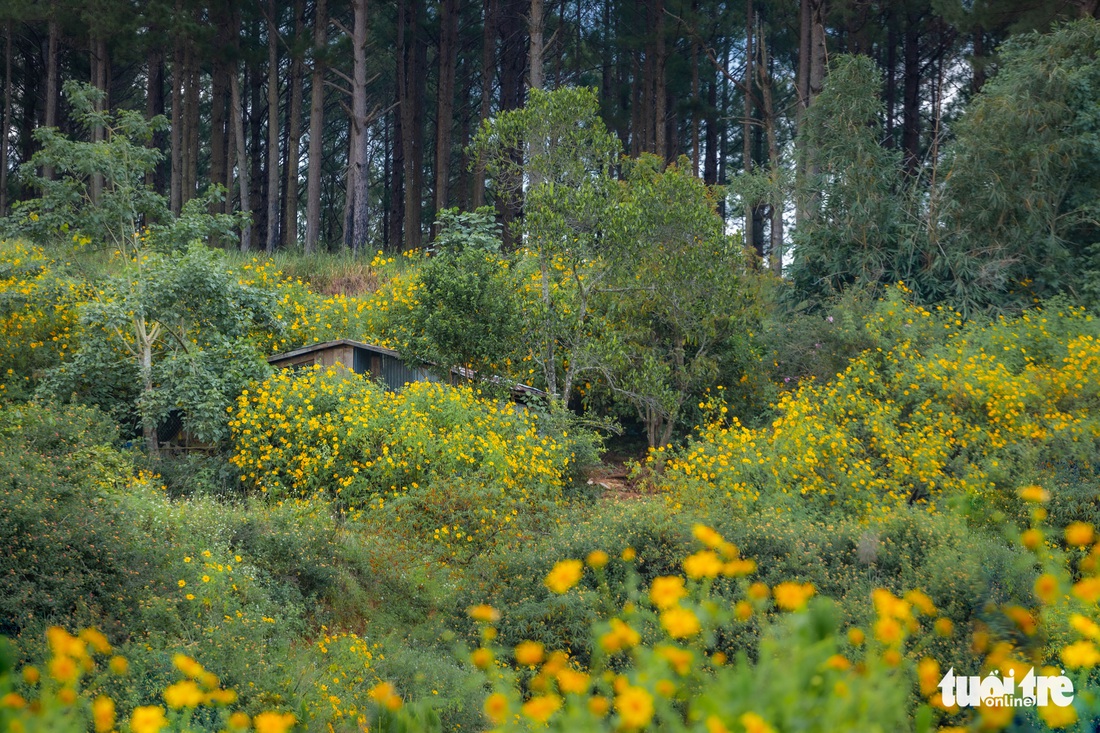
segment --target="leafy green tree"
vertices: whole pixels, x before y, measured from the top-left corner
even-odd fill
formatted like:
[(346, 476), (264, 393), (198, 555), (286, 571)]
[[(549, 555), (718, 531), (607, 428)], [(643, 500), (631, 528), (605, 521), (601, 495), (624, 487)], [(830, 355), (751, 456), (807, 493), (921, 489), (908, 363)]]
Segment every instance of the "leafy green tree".
[(806, 113), (801, 149), (804, 156), (810, 150), (814, 158), (803, 166), (809, 172), (801, 183), (800, 197), (808, 203), (809, 214), (794, 235), (795, 251), (790, 274), (799, 295), (820, 298), (854, 283), (890, 283), (905, 269), (899, 261), (904, 207), (898, 183), (902, 171), (900, 154), (882, 146), (880, 121), (884, 110), (880, 97), (881, 73), (870, 58), (859, 56), (841, 56), (834, 60), (822, 91)]
[(406, 333), (408, 355), (415, 361), (445, 368), (463, 367), (471, 380), (476, 372), (485, 375), (499, 373), (509, 357), (514, 355), (522, 324), (509, 260), (500, 253), (500, 233), (492, 209), (482, 208), (472, 212), (459, 213), (455, 208), (440, 212), (439, 233), (433, 244), (433, 254), (419, 272), (416, 304), (400, 317), (398, 328)]
[(156, 455), (160, 449), (157, 428), (174, 409), (182, 412), (184, 428), (203, 441), (214, 442), (228, 436), (226, 409), (246, 384), (267, 374), (270, 369), (248, 337), (256, 325), (275, 330), (273, 294), (239, 283), (220, 253), (195, 242), (186, 249), (163, 253), (152, 250), (139, 251), (122, 274), (107, 281), (97, 297), (81, 307), (84, 337), (69, 361), (55, 370), (43, 385), (43, 390), (63, 398), (74, 394), (78, 400), (107, 409), (120, 421), (140, 424), (148, 453)]
[(537, 258), (538, 296), (530, 300), (527, 317), (532, 325), (530, 351), (543, 376), (546, 388), (562, 402), (568, 402), (579, 375), (599, 369), (590, 326), (593, 297), (607, 273), (603, 230), (614, 193), (611, 172), (620, 152), (619, 141), (605, 126), (599, 115), (599, 99), (593, 89), (564, 87), (549, 93), (533, 89), (524, 108), (502, 113), (484, 124), (472, 146), (485, 155), (487, 170), (499, 195), (524, 198), (523, 246)]
[(1034, 33), (1016, 37), (1002, 48), (1002, 67), (975, 98), (955, 128), (956, 139), (950, 148), (942, 194), (941, 227), (944, 274), (949, 274), (953, 292), (929, 293), (927, 297), (952, 297), (974, 306), (1006, 306), (1059, 292), (1100, 294), (1096, 245), (1100, 244), (1100, 106), (1100, 21), (1084, 20), (1064, 25), (1045, 35)]
[(609, 225), (614, 272), (600, 301), (605, 319), (600, 341), (604, 374), (616, 394), (636, 410), (652, 447), (668, 445), (689, 401), (730, 374), (729, 358), (736, 355), (739, 341), (747, 341), (756, 288), (739, 238), (727, 235), (716, 207), (722, 193), (691, 174), (690, 162), (686, 158), (662, 171), (662, 160), (650, 154), (624, 165), (625, 179)]
[[(68, 80), (64, 87), (76, 124), (93, 139), (89, 142), (65, 135), (55, 127), (36, 128), (35, 137), (41, 147), (21, 170), (22, 175), (39, 193), (38, 197), (14, 204), (14, 214), (4, 227), (12, 234), (26, 236), (43, 244), (64, 235), (79, 243), (109, 244), (123, 253), (133, 253), (140, 237), (181, 248), (194, 239), (232, 239), (240, 225), (240, 217), (207, 213), (224, 198), (224, 189), (213, 185), (204, 196), (188, 202), (177, 219), (172, 217), (166, 199), (145, 182), (164, 157), (160, 150), (147, 146), (155, 133), (164, 129), (168, 121), (159, 115), (147, 120), (142, 113), (130, 110), (100, 111), (96, 109), (105, 97), (104, 92), (89, 85)], [(92, 130), (103, 130), (102, 139), (95, 141)], [(37, 171), (53, 171), (53, 176), (39, 175)]]

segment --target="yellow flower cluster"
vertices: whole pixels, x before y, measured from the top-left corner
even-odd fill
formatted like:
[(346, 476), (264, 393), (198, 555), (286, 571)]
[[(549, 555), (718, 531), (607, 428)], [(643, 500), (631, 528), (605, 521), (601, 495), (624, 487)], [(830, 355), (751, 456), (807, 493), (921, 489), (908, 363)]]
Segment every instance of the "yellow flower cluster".
[(282, 371), (242, 393), (228, 421), (235, 450), (230, 461), (241, 470), (241, 480), (259, 492), (277, 499), (323, 494), (354, 510), (381, 513), (417, 533), (434, 539), (455, 552), (477, 552), (518, 519), (543, 515), (560, 497), (571, 458), (564, 447), (549, 436), (540, 433), (537, 415), (480, 396), (476, 390), (466, 387), (454, 388), (438, 383), (413, 383), (398, 393), (386, 392), (365, 377), (342, 370), (316, 368), (298, 372)]
[[(94, 676), (97, 666), (96, 656), (108, 657), (107, 667), (114, 676), (125, 676), (130, 666), (124, 656), (112, 656), (112, 646), (101, 632), (93, 628), (83, 629), (76, 637), (60, 627), (51, 627), (46, 631), (51, 656), (47, 663), (48, 677), (44, 679), (36, 666), (24, 666), (19, 676), (32, 695), (30, 701), (15, 691), (0, 698), (0, 722), (6, 723), (4, 730), (13, 733), (36, 730), (93, 730), (97, 733), (107, 733), (120, 727), (117, 705), (111, 697), (101, 694), (91, 698), (92, 690), (86, 691), (87, 697), (81, 695), (80, 680), (83, 675)], [(222, 687), (217, 676), (207, 671), (199, 662), (184, 654), (174, 654), (172, 663), (182, 677), (163, 690), (164, 705), (137, 706), (131, 711), (126, 722), (130, 733), (157, 733), (170, 729), (187, 729), (192, 711), (201, 706), (213, 708), (227, 730), (244, 730), (254, 725), (257, 733), (285, 733), (295, 726), (296, 719), (293, 714), (264, 712), (251, 719), (243, 712), (231, 712), (225, 707), (238, 701), (236, 691)], [(0, 689), (9, 683), (4, 677), (0, 677)], [(59, 713), (66, 725), (57, 727)]]
[(70, 353), (78, 330), (77, 304), (87, 298), (89, 289), (59, 274), (56, 262), (38, 248), (11, 241), (2, 241), (0, 245), (0, 390), (29, 389), (35, 371), (54, 366)]
[[(939, 344), (928, 345), (902, 339), (893, 349), (867, 351), (827, 384), (806, 383), (784, 395), (776, 406), (778, 417), (766, 428), (752, 430), (722, 416), (702, 428), (683, 451), (655, 451), (650, 461), (665, 461), (664, 483), (675, 503), (699, 507), (748, 506), (764, 493), (775, 498), (790, 494), (866, 517), (916, 503), (932, 510), (942, 495), (965, 495), (989, 508), (1004, 509), (1012, 503), (1017, 462), (1039, 451), (1062, 455), (1100, 438), (1100, 340), (1090, 334), (1092, 317), (1077, 309), (1059, 313), (1036, 311), (981, 327), (961, 328), (948, 321), (949, 335)], [(913, 325), (950, 318), (913, 305), (900, 315)]]

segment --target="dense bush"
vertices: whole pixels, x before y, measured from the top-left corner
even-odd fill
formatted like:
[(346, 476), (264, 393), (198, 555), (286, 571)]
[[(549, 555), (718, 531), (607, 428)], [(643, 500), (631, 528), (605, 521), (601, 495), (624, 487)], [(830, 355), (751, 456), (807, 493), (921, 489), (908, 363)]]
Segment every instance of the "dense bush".
[(762, 499), (769, 503), (809, 505), (857, 516), (881, 515), (904, 505), (927, 506), (930, 510), (957, 503), (979, 521), (996, 522), (1001, 513), (1019, 514), (1015, 488), (1045, 478), (1052, 463), (1066, 458), (1091, 464), (1096, 459), (1100, 429), (1097, 419), (1100, 350), (1096, 321), (1084, 311), (1055, 304), (1014, 318), (965, 325), (951, 312), (897, 304), (870, 318), (868, 328), (895, 336), (895, 346), (867, 351), (828, 384), (807, 383), (780, 399), (771, 429), (752, 430), (726, 419), (719, 399), (713, 400), (715, 418), (681, 451), (669, 454), (665, 481), (676, 503), (704, 507), (747, 507)]
[(234, 445), (232, 461), (241, 471), (241, 480), (250, 488), (273, 499), (323, 494), (348, 508), (380, 514), (419, 538), (436, 541), (458, 557), (480, 552), (499, 540), (499, 535), (526, 531), (545, 518), (562, 495), (573, 454), (569, 445), (541, 432), (539, 416), (523, 408), (479, 397), (472, 388), (453, 388), (437, 383), (412, 383), (399, 393), (388, 393), (365, 377), (342, 370), (314, 368), (304, 372), (283, 371), (242, 394), (230, 422)]

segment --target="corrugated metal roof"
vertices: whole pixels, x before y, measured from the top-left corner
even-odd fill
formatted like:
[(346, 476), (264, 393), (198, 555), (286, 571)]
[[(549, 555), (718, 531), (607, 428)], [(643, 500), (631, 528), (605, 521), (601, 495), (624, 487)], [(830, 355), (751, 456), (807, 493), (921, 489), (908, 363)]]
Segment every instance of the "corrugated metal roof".
[(349, 339), (337, 340), (313, 344), (295, 350), (274, 355), (267, 358), (268, 362), (273, 364), (281, 361), (334, 347), (347, 345), (390, 356), (400, 358), (400, 354), (394, 350), (379, 346)]

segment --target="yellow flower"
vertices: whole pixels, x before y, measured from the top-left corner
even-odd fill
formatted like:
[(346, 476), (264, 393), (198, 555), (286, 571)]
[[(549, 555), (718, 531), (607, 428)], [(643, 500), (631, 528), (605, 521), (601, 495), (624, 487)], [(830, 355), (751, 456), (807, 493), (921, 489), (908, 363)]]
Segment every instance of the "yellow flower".
[(556, 678), (559, 691), (564, 694), (582, 694), (586, 692), (588, 688), (590, 679), (588, 674), (569, 668), (563, 668), (557, 672)]
[(847, 658), (840, 654), (834, 654), (827, 659), (824, 665), (827, 668), (839, 671), (845, 671), (851, 667), (851, 663)]
[(1100, 640), (1100, 625), (1090, 619), (1079, 614), (1072, 614), (1070, 618), (1071, 624), (1075, 630), (1084, 636), (1089, 637), (1095, 640)]
[(237, 711), (230, 715), (228, 722), (230, 728), (237, 730), (243, 730), (250, 727), (251, 721), (248, 715), (240, 711)]
[(589, 566), (595, 569), (602, 568), (608, 563), (610, 558), (607, 553), (601, 550), (597, 550), (588, 554), (586, 561)]
[(935, 622), (933, 627), (936, 634), (942, 637), (950, 637), (953, 633), (954, 625), (951, 619), (944, 617), (940, 617)]
[(707, 733), (730, 733), (729, 729), (728, 729), (716, 715), (710, 715), (705, 722)]
[(483, 708), (486, 715), (494, 725), (501, 725), (507, 716), (508, 710), (508, 700), (502, 693), (493, 693), (486, 698)]
[(21, 674), (25, 682), (29, 685), (34, 685), (40, 680), (40, 673), (37, 667), (29, 665), (22, 668)]
[(201, 578), (202, 582), (206, 583), (210, 582), (210, 576), (204, 574)]
[(106, 637), (99, 630), (92, 628), (86, 628), (80, 632), (79, 636), (96, 650), (99, 654), (108, 654), (112, 651), (111, 646)]
[(776, 605), (785, 610), (794, 611), (801, 610), (816, 591), (811, 583), (800, 584), (791, 582), (784, 582), (775, 586), (773, 590)]
[(76, 662), (71, 658), (67, 656), (60, 656), (50, 659), (49, 664), (50, 676), (57, 681), (63, 684), (69, 684), (75, 680), (79, 672)]
[(1089, 603), (1096, 603), (1100, 598), (1100, 578), (1094, 577), (1087, 577), (1076, 583), (1073, 587), (1073, 594), (1079, 598)]
[(764, 600), (768, 598), (770, 594), (770, 590), (767, 585), (758, 581), (749, 586), (748, 593), (749, 597), (755, 600)]
[(991, 705), (979, 704), (979, 713), (982, 730), (999, 730), (1005, 727), (1011, 722), (1016, 712), (1012, 707), (1003, 705)]
[(1045, 604), (1049, 604), (1053, 602), (1058, 591), (1058, 586), (1057, 581), (1054, 576), (1048, 573), (1044, 573), (1035, 581), (1034, 588), (1035, 595)]
[(607, 653), (613, 653), (631, 648), (639, 643), (640, 639), (639, 633), (619, 619), (613, 618), (610, 622), (611, 630), (600, 637), (600, 645)]
[(621, 556), (622, 561), (633, 561), (636, 557), (636, 552), (634, 548), (628, 547), (622, 551)]
[(761, 716), (753, 712), (747, 712), (740, 717), (740, 723), (744, 726), (746, 733), (776, 733), (774, 728), (768, 724)]
[(676, 607), (663, 611), (660, 615), (660, 624), (672, 638), (686, 638), (698, 634), (701, 628), (698, 617), (690, 610)]
[(738, 620), (742, 621), (746, 621), (752, 616), (753, 610), (752, 605), (746, 601), (741, 600), (735, 606), (735, 614)]
[(253, 723), (256, 733), (284, 733), (292, 728), (296, 721), (296, 717), (291, 713), (287, 713), (281, 714), (273, 712), (264, 712), (255, 716)]
[(198, 679), (203, 675), (205, 671), (201, 665), (193, 659), (181, 653), (173, 654), (173, 664), (180, 672), (193, 679)]
[(193, 594), (189, 593), (185, 595), (185, 599), (188, 600), (194, 600), (195, 596)]
[(128, 660), (124, 657), (116, 655), (109, 662), (109, 667), (112, 672), (120, 676), (127, 673), (129, 665)]
[(1058, 729), (1067, 727), (1077, 722), (1078, 716), (1073, 705), (1062, 707), (1053, 704), (1049, 704), (1038, 709), (1039, 715), (1048, 727), (1054, 729)]
[(106, 733), (112, 730), (114, 726), (116, 713), (114, 701), (110, 698), (100, 695), (95, 700), (92, 705), (94, 725), (96, 733)]
[(666, 609), (676, 605), (680, 599), (687, 595), (684, 585), (684, 578), (677, 576), (664, 576), (655, 578), (650, 588), (649, 596), (654, 605), (661, 609)]
[(938, 661), (929, 657), (923, 657), (918, 664), (918, 677), (921, 693), (927, 697), (932, 695), (937, 691), (940, 678), (941, 678), (941, 670)]
[(542, 661), (544, 652), (543, 644), (535, 641), (524, 641), (517, 645), (514, 650), (516, 662), (523, 666), (533, 666), (538, 664)]
[(691, 555), (683, 561), (683, 567), (687, 575), (694, 579), (713, 578), (723, 571), (723, 562), (714, 551), (704, 550)]
[(130, 728), (133, 733), (159, 733), (160, 730), (168, 726), (168, 722), (165, 717), (163, 708), (156, 706), (142, 706), (134, 709), (131, 714), (130, 723)]
[(561, 698), (555, 695), (545, 695), (532, 698), (522, 705), (522, 713), (529, 718), (541, 723), (546, 723), (553, 714), (560, 708), (562, 703)]
[(1078, 521), (1072, 523), (1065, 528), (1065, 535), (1067, 543), (1073, 546), (1081, 546), (1089, 544), (1093, 541), (1094, 535), (1093, 527), (1089, 524)]
[(641, 728), (648, 725), (654, 714), (653, 700), (649, 692), (642, 688), (628, 685), (617, 695), (615, 702), (615, 708), (618, 712), (623, 726), (629, 728)]
[(1100, 653), (1091, 641), (1085, 641), (1083, 640), (1067, 646), (1062, 649), (1061, 657), (1069, 669), (1089, 668), (1095, 667), (1100, 661)]
[(10, 692), (1, 697), (0, 698), (0, 707), (5, 707), (13, 709), (21, 709), (26, 706), (26, 700), (19, 694), (14, 692)]
[(470, 607), (467, 611), (468, 615), (475, 620), (487, 623), (494, 623), (500, 620), (500, 613), (494, 608), (486, 604), (481, 604), (476, 606)]
[(559, 560), (543, 582), (553, 593), (564, 594), (579, 582), (583, 572), (583, 564), (577, 559)]
[(692, 531), (694, 537), (708, 547), (716, 550), (724, 541), (723, 537), (715, 530), (702, 524), (694, 524)]
[(1033, 551), (1041, 545), (1043, 540), (1043, 535), (1039, 530), (1032, 528), (1023, 532), (1021, 536), (1021, 542), (1026, 548)]
[(1036, 503), (1042, 503), (1049, 500), (1049, 493), (1041, 487), (1036, 485), (1029, 485), (1018, 490), (1018, 496), (1026, 501)]
[(847, 636), (850, 644), (854, 646), (861, 646), (865, 639), (865, 634), (862, 629), (856, 627), (848, 629)]
[(203, 694), (196, 683), (192, 680), (185, 680), (176, 683), (165, 689), (163, 695), (165, 701), (171, 709), (179, 709), (187, 707), (196, 707), (203, 702)]
[(588, 704), (589, 711), (595, 716), (601, 718), (606, 715), (610, 707), (610, 702), (605, 696), (596, 695), (589, 699)]
[(182, 588), (186, 586), (186, 581), (182, 579), (179, 579), (177, 583), (178, 587)]
[(471, 662), (479, 669), (485, 670), (490, 667), (493, 661), (493, 657), (492, 653), (488, 648), (480, 647), (471, 653)]
[(884, 644), (891, 645), (899, 643), (903, 636), (904, 632), (902, 626), (896, 619), (889, 617), (878, 619), (874, 625), (875, 637)]
[(936, 614), (937, 610), (934, 604), (928, 595), (919, 590), (912, 590), (905, 594), (905, 600), (908, 602), (921, 613), (927, 616), (932, 616)]
[(678, 675), (684, 676), (689, 673), (694, 656), (691, 651), (667, 645), (657, 646), (655, 650), (659, 656), (669, 662), (669, 663)]

